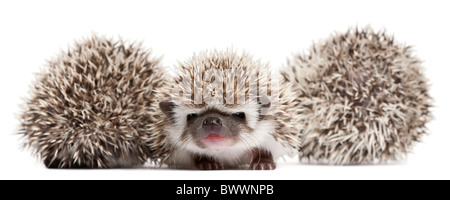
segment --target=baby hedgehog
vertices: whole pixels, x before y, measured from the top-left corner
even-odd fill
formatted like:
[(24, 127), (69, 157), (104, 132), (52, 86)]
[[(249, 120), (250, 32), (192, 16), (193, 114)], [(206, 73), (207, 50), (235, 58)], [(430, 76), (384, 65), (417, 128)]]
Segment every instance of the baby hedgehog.
[(421, 62), (413, 56), (410, 47), (396, 43), (393, 38), (382, 32), (377, 33), (368, 27), (362, 30), (355, 28), (343, 34), (337, 34), (325, 41), (314, 45), (308, 55), (299, 55), (289, 61), (287, 66), (282, 73), (286, 84), (292, 85), (296, 93), (297, 120), (301, 122), (301, 158), (312, 161), (333, 164), (354, 164), (384, 162), (401, 158), (410, 150), (413, 143), (420, 140), (423, 135), (427, 133), (425, 125), (431, 119), (430, 106), (431, 97), (429, 96), (427, 80), (424, 76)]
[(147, 159), (147, 155), (151, 154), (141, 138), (149, 132), (148, 125), (152, 123), (150, 113), (150, 107), (154, 102), (154, 90), (162, 85), (164, 78), (158, 59), (150, 59), (150, 52), (135, 44), (128, 44), (121, 40), (115, 41), (94, 35), (92, 38), (78, 43), (66, 53), (62, 53), (55, 60), (49, 61), (46, 71), (40, 74), (31, 91), (31, 96), (27, 101), (25, 110), (21, 116), (21, 132), (24, 136), (26, 145), (34, 150), (49, 168), (103, 168), (132, 167), (142, 165)]
[(160, 154), (152, 154), (162, 163), (176, 168), (214, 170), (229, 168), (248, 168), (258, 170), (270, 170), (276, 168), (275, 160), (281, 156), (294, 152), (298, 145), (298, 132), (291, 124), (293, 108), (289, 100), (294, 96), (284, 89), (279, 90), (279, 83), (271, 75), (267, 65), (253, 59), (247, 54), (238, 55), (232, 51), (221, 52), (215, 51), (202, 53), (183, 63), (175, 70), (177, 74), (169, 83), (159, 89), (157, 97), (159, 104), (152, 105), (151, 114), (157, 123), (151, 124), (147, 142), (151, 150)]

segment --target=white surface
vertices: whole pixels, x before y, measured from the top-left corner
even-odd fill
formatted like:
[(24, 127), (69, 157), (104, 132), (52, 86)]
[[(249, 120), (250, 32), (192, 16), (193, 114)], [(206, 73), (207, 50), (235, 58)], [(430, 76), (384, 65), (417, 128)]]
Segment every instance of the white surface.
[[(0, 134), (0, 179), (450, 179), (450, 135), (448, 131), (450, 99), (449, 95), (450, 77), (449, 64), (450, 28), (448, 24), (450, 1), (311, 1), (307, 2), (291, 1), (167, 1), (44, 1), (17, 1), (0, 1), (0, 48), (1, 86), (0, 120), (2, 130)], [(247, 50), (256, 57), (270, 63), (274, 67), (278, 67), (293, 53), (305, 51), (313, 42), (328, 37), (333, 31), (344, 31), (350, 26), (371, 24), (375, 29), (386, 28), (389, 33), (394, 33), (397, 39), (415, 47), (416, 53), (423, 61), (432, 84), (431, 93), (435, 100), (434, 114), (436, 119), (429, 125), (431, 134), (423, 139), (423, 143), (417, 145), (404, 163), (387, 165), (363, 166), (332, 166), (300, 165), (293, 161), (278, 164), (278, 170), (261, 172), (247, 171), (219, 171), (209, 172), (147, 169), (101, 170), (48, 170), (27, 152), (19, 150), (21, 140), (13, 133), (17, 129), (18, 121), (15, 117), (33, 79), (33, 74), (43, 67), (46, 59), (51, 59), (62, 49), (66, 49), (74, 40), (89, 35), (92, 31), (110, 36), (121, 35), (124, 39), (145, 41), (143, 45), (152, 49), (156, 55), (164, 55), (164, 63), (170, 66), (188, 58), (195, 52), (213, 48), (221, 49), (231, 47)]]

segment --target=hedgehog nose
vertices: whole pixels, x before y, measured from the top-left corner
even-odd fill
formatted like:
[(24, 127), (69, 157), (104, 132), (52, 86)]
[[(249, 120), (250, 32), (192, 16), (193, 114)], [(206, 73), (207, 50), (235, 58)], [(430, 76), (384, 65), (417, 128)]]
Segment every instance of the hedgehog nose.
[(217, 126), (221, 127), (222, 125), (222, 120), (220, 118), (216, 117), (207, 117), (203, 122), (203, 127), (208, 126)]

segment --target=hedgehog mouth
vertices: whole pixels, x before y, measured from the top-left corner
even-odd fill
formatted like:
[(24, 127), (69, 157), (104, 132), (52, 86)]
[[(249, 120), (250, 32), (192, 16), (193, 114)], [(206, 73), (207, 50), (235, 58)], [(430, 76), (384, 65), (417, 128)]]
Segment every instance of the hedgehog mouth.
[(210, 133), (206, 136), (201, 139), (202, 143), (203, 143), (208, 146), (232, 146), (232, 138), (224, 136), (220, 134), (212, 132), (213, 133)]
[(217, 140), (226, 139), (227, 137), (221, 135), (216, 133), (211, 133), (205, 137), (204, 138), (204, 139), (209, 140)]

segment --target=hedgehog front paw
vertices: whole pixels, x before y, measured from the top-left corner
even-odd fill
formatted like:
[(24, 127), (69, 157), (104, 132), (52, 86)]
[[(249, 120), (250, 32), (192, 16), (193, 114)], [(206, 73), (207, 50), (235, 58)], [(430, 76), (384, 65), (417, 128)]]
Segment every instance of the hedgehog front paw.
[(253, 156), (251, 164), (249, 169), (254, 170), (272, 170), (276, 169), (276, 165), (273, 159), (273, 158), (272, 154), (266, 151), (259, 149), (253, 149), (252, 154)]
[(223, 170), (224, 168), (224, 167), (221, 163), (210, 161), (212, 162), (204, 161), (206, 162), (201, 162), (196, 164), (198, 169), (203, 170)]
[(276, 164), (273, 162), (268, 161), (270, 162), (265, 162), (253, 163), (251, 164), (249, 169), (254, 170), (272, 170), (276, 169)]
[(223, 164), (220, 163), (212, 159), (203, 157), (194, 157), (194, 161), (197, 168), (201, 170), (223, 170), (224, 168)]

